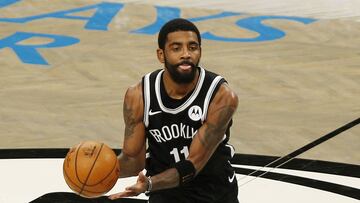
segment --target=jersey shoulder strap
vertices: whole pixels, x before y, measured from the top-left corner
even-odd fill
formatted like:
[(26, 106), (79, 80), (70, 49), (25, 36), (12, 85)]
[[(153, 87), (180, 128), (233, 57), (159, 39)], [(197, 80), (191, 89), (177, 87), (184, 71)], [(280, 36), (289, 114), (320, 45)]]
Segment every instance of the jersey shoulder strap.
[(142, 88), (143, 96), (144, 110), (143, 121), (146, 127), (149, 123), (148, 117), (149, 118), (148, 114), (150, 107), (150, 105), (151, 97), (155, 95), (151, 95), (151, 93), (155, 94), (155, 92), (150, 90), (155, 86), (150, 84), (154, 84), (154, 82), (161, 69), (158, 69), (158, 70), (151, 72), (142, 77)]
[(210, 84), (207, 85), (208, 88), (204, 101), (202, 121), (205, 121), (207, 116), (208, 110), (208, 108), (211, 102), (219, 88), (226, 80), (223, 77), (212, 72), (207, 70), (205, 70), (205, 81)]

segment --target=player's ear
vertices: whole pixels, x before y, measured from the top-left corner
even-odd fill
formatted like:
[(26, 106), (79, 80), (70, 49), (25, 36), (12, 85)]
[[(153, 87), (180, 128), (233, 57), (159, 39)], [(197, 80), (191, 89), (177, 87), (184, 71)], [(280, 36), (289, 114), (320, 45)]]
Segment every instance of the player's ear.
[(162, 63), (166, 62), (165, 61), (164, 52), (164, 50), (159, 48), (157, 50), (157, 54), (158, 60)]

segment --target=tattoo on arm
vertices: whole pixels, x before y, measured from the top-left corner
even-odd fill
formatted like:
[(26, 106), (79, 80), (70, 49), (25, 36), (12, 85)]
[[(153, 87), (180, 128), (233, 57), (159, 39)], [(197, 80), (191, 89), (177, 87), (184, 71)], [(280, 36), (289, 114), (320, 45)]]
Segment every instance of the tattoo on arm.
[(125, 100), (124, 104), (123, 111), (125, 123), (125, 138), (130, 137), (134, 132), (135, 124), (136, 126), (136, 121), (134, 117), (133, 112), (131, 108), (127, 103)]
[(216, 123), (214, 123), (208, 122), (203, 136), (200, 136), (200, 140), (204, 147), (207, 147), (215, 142), (219, 142), (223, 137), (218, 135), (225, 133), (226, 130), (229, 122), (235, 110), (235, 108), (231, 106), (225, 106), (221, 108), (216, 111), (220, 111), (219, 116)]

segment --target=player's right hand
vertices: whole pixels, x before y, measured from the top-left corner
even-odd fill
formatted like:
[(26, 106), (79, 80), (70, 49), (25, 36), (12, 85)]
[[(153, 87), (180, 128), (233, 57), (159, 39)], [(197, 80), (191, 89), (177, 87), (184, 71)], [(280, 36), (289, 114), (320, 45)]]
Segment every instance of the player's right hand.
[(137, 182), (133, 185), (125, 188), (125, 191), (120, 192), (115, 194), (110, 195), (108, 198), (112, 200), (125, 197), (129, 197), (136, 196), (146, 191), (148, 187), (148, 182), (147, 177), (142, 173), (144, 172), (140, 172), (138, 175)]

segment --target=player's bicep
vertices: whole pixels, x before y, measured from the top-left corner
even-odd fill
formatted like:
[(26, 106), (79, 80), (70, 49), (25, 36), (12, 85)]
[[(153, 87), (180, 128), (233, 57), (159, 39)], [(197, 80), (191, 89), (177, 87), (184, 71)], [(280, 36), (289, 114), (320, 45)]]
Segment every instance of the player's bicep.
[(143, 153), (145, 145), (145, 127), (143, 121), (143, 104), (142, 95), (141, 84), (138, 84), (137, 86), (129, 88), (126, 93), (124, 101), (123, 110), (123, 114), (125, 125), (123, 152), (129, 156), (136, 156)]
[(139, 155), (140, 153), (141, 155), (143, 154), (145, 155), (144, 151), (145, 147), (145, 133), (143, 124), (136, 124), (136, 125), (132, 127), (132, 133), (127, 135), (127, 137), (125, 134), (124, 140), (123, 147), (122, 151), (128, 156), (135, 157)]
[(223, 85), (219, 88), (219, 92), (215, 96), (209, 108), (208, 112), (208, 116), (202, 127), (198, 131), (197, 135), (193, 138), (188, 159), (191, 160), (197, 170), (198, 171), (202, 169), (218, 146), (223, 140), (225, 135), (226, 130), (231, 119), (237, 107), (238, 98), (227, 86)]

